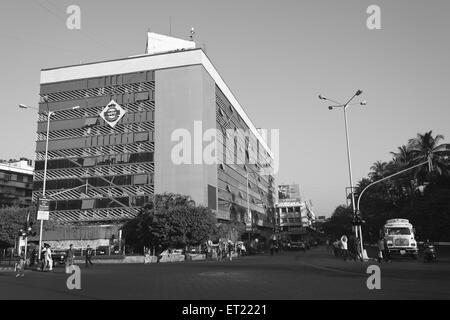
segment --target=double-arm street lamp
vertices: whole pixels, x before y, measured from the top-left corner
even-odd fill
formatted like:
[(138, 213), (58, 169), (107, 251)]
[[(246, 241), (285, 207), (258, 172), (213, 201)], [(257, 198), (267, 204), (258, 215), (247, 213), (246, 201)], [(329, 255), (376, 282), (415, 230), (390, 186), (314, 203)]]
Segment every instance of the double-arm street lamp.
[[(56, 113), (59, 112), (71, 110), (76, 110), (81, 108), (77, 105), (76, 107), (61, 109), (62, 110), (51, 111), (48, 109), (46, 113), (47, 117), (47, 132), (46, 137), (45, 160), (44, 168), (43, 189), (43, 198), (45, 198), (46, 194), (46, 188), (47, 172), (49, 144), (50, 126), (51, 116)], [(43, 221), (45, 221), (41, 219), (40, 224), (39, 248), (39, 259), (40, 259), (42, 251), (42, 247), (43, 225)], [(31, 109), (35, 110), (40, 111), (38, 108), (32, 107), (24, 104), (20, 104), (19, 107), (21, 109)]]
[[(343, 109), (345, 126), (346, 138), (347, 150), (348, 166), (349, 176), (351, 191), (352, 200), (353, 214), (355, 222), (360, 220), (358, 213), (356, 209), (356, 205), (354, 191), (353, 179), (351, 158), (349, 136), (348, 124), (347, 113), (347, 108), (356, 104), (350, 104), (355, 98), (363, 93), (360, 89), (348, 100), (348, 102), (344, 104), (329, 98), (319, 95), (319, 99), (331, 102), (336, 105), (328, 106), (329, 110), (339, 109)], [(363, 255), (363, 243), (361, 226), (359, 223), (355, 223), (355, 231), (355, 235), (358, 240), (359, 238), (359, 243), (361, 250), (361, 255)], [(368, 104), (365, 100), (361, 102), (357, 103), (357, 105), (364, 106)]]

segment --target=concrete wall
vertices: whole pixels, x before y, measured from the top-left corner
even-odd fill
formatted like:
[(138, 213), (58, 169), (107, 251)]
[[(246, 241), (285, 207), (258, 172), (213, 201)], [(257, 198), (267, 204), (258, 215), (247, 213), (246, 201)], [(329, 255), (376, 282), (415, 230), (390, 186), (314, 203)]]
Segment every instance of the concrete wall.
[[(195, 163), (194, 154), (194, 138), (202, 139), (203, 133), (209, 129), (216, 129), (215, 84), (213, 80), (201, 65), (155, 71), (155, 102), (156, 106), (155, 119), (155, 192), (158, 194), (166, 192), (173, 192), (191, 196), (196, 203), (200, 205), (208, 206), (208, 184), (217, 189), (217, 165), (187, 164), (175, 165), (171, 157), (173, 148), (180, 143), (180, 140), (172, 141), (172, 133), (178, 129), (187, 129), (191, 136), (191, 163)], [(201, 121), (203, 130), (196, 138), (194, 134), (194, 123)], [(200, 142), (200, 146), (206, 147), (209, 143)]]

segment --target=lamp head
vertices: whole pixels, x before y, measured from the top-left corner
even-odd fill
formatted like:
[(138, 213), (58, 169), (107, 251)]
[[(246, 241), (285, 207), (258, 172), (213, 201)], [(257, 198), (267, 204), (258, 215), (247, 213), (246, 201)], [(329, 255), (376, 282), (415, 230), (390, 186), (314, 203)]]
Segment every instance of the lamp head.
[(362, 94), (364, 92), (362, 90), (358, 90), (356, 93), (356, 96), (358, 96)]
[(19, 104), (19, 108), (24, 109), (28, 109), (28, 106), (23, 104)]
[(326, 100), (326, 98), (324, 96), (320, 95), (319, 94), (319, 99), (322, 100)]
[(329, 110), (333, 110), (333, 107), (331, 106), (328, 107)]

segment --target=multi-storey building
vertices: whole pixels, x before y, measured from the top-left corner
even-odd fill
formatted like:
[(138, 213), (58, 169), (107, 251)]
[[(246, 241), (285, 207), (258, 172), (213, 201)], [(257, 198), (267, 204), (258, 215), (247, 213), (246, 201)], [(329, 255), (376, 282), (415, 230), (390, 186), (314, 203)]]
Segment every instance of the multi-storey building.
[(0, 161), (0, 207), (5, 207), (16, 206), (25, 207), (31, 205), (33, 185), (33, 164), (31, 160), (26, 159), (22, 159), (18, 161)]
[(315, 219), (315, 215), (310, 204), (309, 204), (300, 197), (299, 185), (293, 184), (295, 185), (282, 185), (278, 186), (279, 193), (278, 201), (276, 205), (277, 221), (277, 228), (283, 239), (296, 241), (305, 239), (308, 235), (310, 230), (313, 226)]
[[(37, 144), (34, 200), (42, 196), (48, 110), (52, 112), (50, 122), (47, 185), (46, 195), (50, 200), (51, 219), (70, 224), (87, 224), (116, 225), (136, 216), (139, 210), (155, 194), (170, 192), (188, 195), (199, 204), (212, 209), (220, 222), (245, 222), (251, 230), (274, 229), (274, 179), (272, 174), (262, 175), (261, 170), (273, 167), (273, 153), (203, 51), (195, 48), (195, 43), (150, 33), (147, 54), (123, 59), (42, 70)], [(205, 155), (211, 146), (215, 147), (212, 153), (215, 162)], [(217, 134), (208, 136), (212, 129)]]

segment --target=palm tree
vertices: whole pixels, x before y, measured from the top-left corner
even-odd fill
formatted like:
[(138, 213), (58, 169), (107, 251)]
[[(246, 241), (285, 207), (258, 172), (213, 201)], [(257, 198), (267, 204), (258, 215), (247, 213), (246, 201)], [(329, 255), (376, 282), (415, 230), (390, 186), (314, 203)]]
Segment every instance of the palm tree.
[(410, 146), (406, 146), (404, 145), (400, 147), (398, 147), (398, 152), (390, 152), (393, 157), (393, 164), (401, 168), (403, 168), (409, 166), (413, 162), (414, 158), (414, 156)]
[[(410, 146), (404, 146), (398, 147), (398, 152), (391, 152), (393, 159), (391, 163), (390, 168), (392, 172), (397, 172), (402, 170), (413, 165), (415, 159), (414, 154)], [(404, 194), (406, 189), (407, 196), (413, 194), (415, 184), (417, 183), (417, 178), (416, 173), (412, 172), (410, 173), (406, 173), (402, 176), (395, 179), (394, 184), (400, 193), (400, 194)]]
[(369, 176), (370, 177), (372, 181), (376, 181), (386, 176), (388, 172), (388, 163), (380, 161), (377, 161), (371, 166)]
[[(440, 134), (433, 136), (432, 131), (430, 131), (424, 134), (417, 134), (417, 137), (409, 140), (409, 148), (416, 162), (429, 160), (428, 173), (432, 172), (433, 170), (439, 175), (450, 175), (450, 168), (448, 160), (450, 156), (450, 144), (440, 142), (444, 140), (444, 136)], [(418, 172), (423, 173), (423, 168)]]

